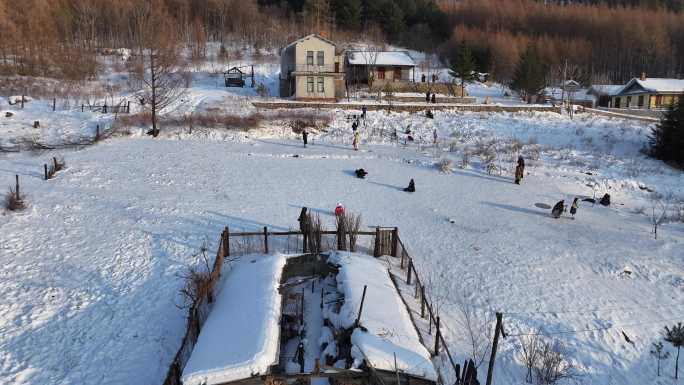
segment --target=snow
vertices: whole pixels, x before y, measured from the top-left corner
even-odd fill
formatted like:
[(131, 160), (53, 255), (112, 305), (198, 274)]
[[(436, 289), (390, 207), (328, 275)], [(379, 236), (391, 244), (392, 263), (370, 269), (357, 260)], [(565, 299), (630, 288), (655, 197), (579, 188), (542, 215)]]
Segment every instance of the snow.
[(241, 258), (223, 278), (223, 286), (203, 327), (191, 356), (183, 372), (182, 380), (184, 385), (212, 385), (249, 378), (256, 375), (267, 373), (269, 366), (277, 364), (278, 360), (281, 304), (281, 296), (278, 291), (281, 273), (287, 259), (282, 255), (256, 255)]
[(564, 97), (567, 99), (569, 95), (572, 97), (572, 101), (585, 101), (592, 102), (596, 100), (596, 97), (588, 93), (589, 89), (585, 88), (582, 88), (571, 91), (565, 90), (564, 92), (562, 88), (556, 87), (548, 87), (544, 89), (545, 94), (554, 99), (560, 101)]
[(624, 87), (624, 85), (592, 85), (589, 90), (593, 90), (599, 94), (604, 94), (609, 96), (613, 96), (620, 92)]
[[(572, 117), (550, 113), (481, 113), (436, 111), (434, 120), (415, 114), (370, 111), (361, 128), (361, 151), (351, 151), (350, 111), (330, 110), (331, 126), (311, 134), (314, 144), (305, 149), (284, 122), (274, 122), (249, 132), (208, 128), (163, 127), (160, 139), (144, 137), (144, 127), (133, 128), (131, 137), (112, 138), (80, 150), (40, 151), (0, 154), (0, 188), (7, 190), (18, 173), (29, 207), (21, 213), (0, 213), (0, 384), (160, 384), (185, 332), (185, 312), (177, 308), (183, 272), (201, 262), (195, 255), (205, 242), (211, 254), (216, 250), (219, 232), (228, 224), (232, 231), (286, 230), (295, 227), (301, 205), (313, 208), (332, 229), (334, 204), (340, 200), (350, 212), (363, 214), (363, 225), (397, 226), (422, 278), (437, 282), (428, 289), (441, 299), (445, 338), (458, 363), (469, 353), (457, 299), (465, 298), (483, 312), (503, 311), (505, 330), (511, 334), (527, 334), (539, 328), (564, 344), (584, 375), (583, 384), (673, 384), (674, 359), (663, 362), (664, 376), (656, 379), (648, 349), (661, 337), (662, 327), (684, 318), (684, 224), (664, 223), (654, 241), (649, 216), (652, 195), (643, 186), (672, 197), (674, 203), (684, 201), (684, 174), (640, 153), (654, 124), (580, 113)], [(66, 109), (51, 112), (50, 100), (37, 98), (22, 109), (0, 97), (0, 143), (10, 145), (26, 138), (50, 142), (93, 135), (96, 124), (110, 126), (114, 116)], [(245, 115), (255, 111), (250, 102), (257, 99), (254, 89), (226, 89), (213, 70), (234, 65), (209, 63), (198, 69), (184, 102), (174, 106), (174, 114), (217, 111)], [(539, 152), (540, 160), (528, 161), (527, 174), (519, 187), (511, 183), (512, 162), (501, 159), (502, 173), (487, 174), (476, 156), (467, 167), (445, 174), (433, 167), (443, 157), (460, 166), (462, 151), (488, 139), (510, 144), (514, 139)], [(521, 337), (502, 338), (495, 368), (495, 384), (517, 385), (525, 381), (520, 355)], [(610, 193), (614, 203), (611, 207), (581, 203), (576, 219), (553, 220), (534, 203), (554, 204), (557, 200)], [(505, 86), (476, 83), (468, 86), (468, 93), (480, 100), (490, 95), (495, 103), (521, 103), (517, 98), (504, 96)], [(255, 67), (258, 82), (277, 90), (277, 60), (265, 60)], [(68, 168), (49, 181), (42, 181), (42, 166), (54, 156), (64, 156)], [(390, 136), (410, 127), (417, 142), (404, 146)], [(357, 180), (350, 174), (358, 167), (370, 172), (365, 180)], [(411, 177), (417, 182), (416, 194), (401, 191)], [(437, 130), (441, 145), (432, 147), (432, 131)], [(628, 334), (635, 345), (625, 343), (621, 330)], [(42, 123), (38, 130), (30, 126), (35, 119)]]
[(396, 357), (398, 370), (413, 375), (435, 381), (437, 376), (428, 351), (421, 343), (408, 313), (391, 280), (386, 266), (379, 260), (367, 255), (337, 252), (331, 254), (330, 261), (341, 266), (337, 277), (338, 290), (344, 294), (345, 301), (339, 313), (339, 321), (345, 327), (353, 326), (357, 316), (361, 302), (364, 286), (368, 286), (360, 323), (367, 331), (358, 328), (353, 331), (352, 342), (355, 348), (359, 349), (362, 353), (354, 358), (361, 360), (365, 358), (378, 370), (395, 371), (394, 353)]
[(684, 93), (684, 79), (660, 78), (649, 78), (642, 80), (639, 78), (634, 78), (624, 86), (617, 94), (621, 94), (634, 83), (640, 86), (647, 91), (651, 92), (670, 93)]
[(408, 66), (410, 67), (415, 66), (415, 62), (407, 52), (403, 51), (355, 51), (348, 54), (348, 63), (352, 65), (365, 65), (388, 66)]

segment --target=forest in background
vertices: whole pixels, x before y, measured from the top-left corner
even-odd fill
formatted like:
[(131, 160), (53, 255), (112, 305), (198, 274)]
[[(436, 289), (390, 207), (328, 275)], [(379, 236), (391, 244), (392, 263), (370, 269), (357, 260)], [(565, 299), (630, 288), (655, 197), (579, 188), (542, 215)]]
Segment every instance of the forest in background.
[(533, 46), (544, 66), (547, 81), (554, 84), (567, 60), (571, 76), (586, 83), (621, 83), (645, 71), (650, 76), (683, 76), (684, 65), (684, 0), (431, 0), (122, 0), (115, 2), (107, 0), (0, 0), (0, 75), (50, 76), (57, 78), (78, 80), (91, 78), (100, 72), (95, 54), (106, 48), (141, 49), (144, 42), (139, 36), (146, 9), (154, 9), (174, 26), (171, 38), (190, 53), (190, 60), (206, 59), (208, 42), (220, 42), (222, 56), (228, 60), (241, 55), (237, 47), (277, 48), (307, 33), (323, 32), (338, 42), (369, 40), (383, 45), (389, 43), (440, 55), (446, 64), (453, 62), (465, 45), (473, 52), (477, 71), (491, 73), (494, 79), (507, 83), (511, 80), (522, 54)]

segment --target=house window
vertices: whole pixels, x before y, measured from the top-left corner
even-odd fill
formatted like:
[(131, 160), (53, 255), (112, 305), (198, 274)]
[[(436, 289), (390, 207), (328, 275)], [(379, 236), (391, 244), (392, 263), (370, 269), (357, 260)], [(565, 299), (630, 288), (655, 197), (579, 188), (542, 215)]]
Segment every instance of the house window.
[(307, 51), (307, 59), (306, 64), (310, 66), (313, 66), (314, 64), (314, 52), (312, 51)]
[(380, 79), (385, 79), (385, 68), (383, 67), (379, 67), (377, 70), (377, 78)]
[(639, 95), (638, 98), (638, 107), (641, 108), (644, 106), (644, 95)]
[(661, 107), (663, 103), (662, 96), (663, 95), (656, 95), (655, 100), (655, 106), (659, 108), (660, 107)]
[(324, 85), (324, 78), (322, 77), (318, 77), (317, 82), (317, 89), (319, 93), (323, 93), (325, 92)]
[(621, 106), (621, 99), (620, 97), (616, 97), (615, 100), (615, 106), (613, 107), (617, 108), (620, 108)]
[(323, 66), (324, 64), (324, 51), (318, 51), (317, 54), (317, 65), (319, 66)]
[(632, 97), (631, 96), (627, 96), (626, 104), (626, 108), (630, 108), (631, 106), (631, 101)]
[(308, 77), (307, 80), (307, 92), (312, 93), (314, 92), (314, 77)]

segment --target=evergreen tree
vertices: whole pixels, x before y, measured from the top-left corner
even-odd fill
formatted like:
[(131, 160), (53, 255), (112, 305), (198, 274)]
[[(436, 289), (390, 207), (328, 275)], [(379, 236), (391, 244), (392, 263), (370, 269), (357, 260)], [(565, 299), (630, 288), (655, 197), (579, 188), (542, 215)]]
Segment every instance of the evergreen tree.
[(668, 352), (663, 350), (664, 348), (663, 343), (659, 341), (660, 342), (654, 343), (652, 343), (652, 349), (650, 353), (657, 361), (657, 376), (660, 376), (660, 362), (665, 359), (669, 359), (670, 353)]
[(512, 79), (511, 88), (517, 91), (530, 103), (532, 95), (538, 95), (543, 89), (545, 85), (545, 76), (546, 70), (545, 66), (541, 61), (534, 47), (529, 46), (520, 58)]
[(474, 58), (470, 49), (463, 41), (460, 45), (457, 56), (451, 63), (449, 73), (452, 77), (461, 79), (461, 97), (464, 97), (465, 91), (465, 84), (475, 80), (475, 63)]
[(331, 0), (331, 7), (335, 15), (335, 20), (337, 25), (344, 28), (356, 30), (361, 27), (361, 11), (362, 9), (361, 0)]
[(670, 106), (658, 125), (652, 129), (652, 133), (649, 138), (651, 154), (655, 158), (684, 165), (684, 96), (680, 96), (678, 103)]
[(665, 341), (670, 342), (672, 346), (677, 348), (677, 353), (675, 361), (675, 379), (679, 378), (678, 377), (678, 361), (679, 357), (680, 349), (684, 344), (684, 325), (680, 322), (679, 322), (671, 328), (665, 327)]

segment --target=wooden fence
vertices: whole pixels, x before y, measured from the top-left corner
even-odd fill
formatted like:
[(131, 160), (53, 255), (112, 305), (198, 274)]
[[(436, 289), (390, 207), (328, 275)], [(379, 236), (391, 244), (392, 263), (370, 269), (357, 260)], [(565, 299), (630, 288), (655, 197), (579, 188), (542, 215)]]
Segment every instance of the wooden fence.
[[(212, 267), (207, 284), (203, 286), (188, 311), (187, 329), (181, 345), (168, 370), (164, 385), (181, 385), (182, 373), (196, 343), (202, 327), (208, 316), (215, 286), (220, 278), (222, 267), (227, 257), (251, 254), (267, 254), (276, 252), (293, 253), (304, 253), (306, 250), (302, 232), (297, 231), (277, 232), (264, 227), (263, 231), (232, 233), (226, 226), (220, 236), (217, 254)], [(441, 349), (447, 355), (457, 379), (457, 384), (463, 383), (459, 365), (455, 363), (441, 332), (439, 315), (435, 315), (433, 307), (426, 296), (425, 287), (418, 275), (414, 263), (399, 236), (398, 228), (375, 227), (373, 231), (357, 231), (358, 239), (357, 252), (363, 252), (376, 257), (387, 255), (400, 259), (400, 269), (406, 271), (406, 285), (415, 285), (415, 298), (420, 300), (421, 308), (420, 317), (428, 317), (429, 327), (428, 334), (432, 333), (433, 325), (435, 334), (433, 349), (429, 349), (434, 356), (439, 355)], [(337, 231), (322, 231), (321, 252), (338, 250), (340, 245), (347, 242), (339, 242)]]
[(130, 101), (123, 101), (119, 103), (114, 105), (108, 105), (105, 103), (102, 105), (95, 105), (81, 104), (81, 112), (85, 112), (87, 110), (93, 112), (100, 112), (105, 114), (108, 113), (114, 114), (125, 113), (130, 113)]

